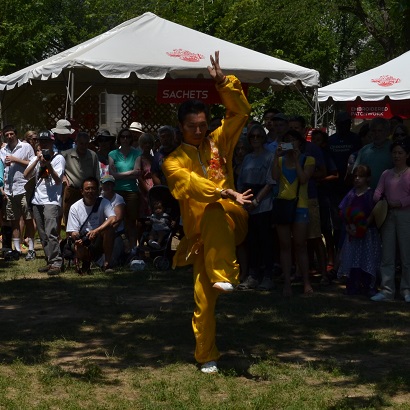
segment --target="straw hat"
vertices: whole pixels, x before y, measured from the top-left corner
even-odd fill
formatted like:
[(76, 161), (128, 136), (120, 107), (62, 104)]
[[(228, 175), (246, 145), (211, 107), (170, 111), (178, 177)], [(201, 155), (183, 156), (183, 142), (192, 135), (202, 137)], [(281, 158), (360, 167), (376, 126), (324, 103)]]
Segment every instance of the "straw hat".
[(132, 131), (143, 133), (143, 131), (141, 123), (137, 122), (132, 122), (130, 126), (129, 125), (129, 130)]
[(388, 210), (388, 204), (386, 199), (382, 199), (377, 202), (372, 211), (372, 214), (375, 220), (376, 225), (379, 230), (382, 226), (387, 216)]

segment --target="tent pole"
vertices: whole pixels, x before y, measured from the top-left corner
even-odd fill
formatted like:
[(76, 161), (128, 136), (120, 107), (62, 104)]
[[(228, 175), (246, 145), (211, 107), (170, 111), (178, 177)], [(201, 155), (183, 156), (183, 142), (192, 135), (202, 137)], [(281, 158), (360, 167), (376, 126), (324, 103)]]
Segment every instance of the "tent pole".
[(70, 101), (70, 119), (73, 119), (74, 117), (74, 81), (74, 72), (72, 72), (71, 84)]
[(66, 88), (66, 98), (64, 114), (64, 118), (67, 118), (68, 106), (68, 101), (70, 97), (70, 89), (71, 73), (71, 69), (68, 74), (68, 78)]
[(315, 88), (314, 93), (314, 128), (317, 128), (318, 124), (318, 108), (319, 110), (318, 103), (318, 90), (319, 89)]

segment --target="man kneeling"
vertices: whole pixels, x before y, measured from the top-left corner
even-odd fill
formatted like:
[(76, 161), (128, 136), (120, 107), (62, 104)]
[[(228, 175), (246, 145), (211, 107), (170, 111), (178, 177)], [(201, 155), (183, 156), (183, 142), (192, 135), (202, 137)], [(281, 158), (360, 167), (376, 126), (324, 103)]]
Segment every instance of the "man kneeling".
[[(115, 214), (110, 202), (104, 198), (99, 198), (99, 181), (94, 177), (88, 177), (82, 182), (81, 193), (83, 198), (76, 202), (70, 207), (66, 231), (70, 236), (74, 244), (77, 272), (80, 274), (90, 273), (91, 262), (99, 259), (103, 253), (105, 257), (103, 268), (107, 273), (112, 272), (110, 265), (115, 235), (113, 226), (116, 220)], [(80, 269), (80, 262), (83, 263)]]

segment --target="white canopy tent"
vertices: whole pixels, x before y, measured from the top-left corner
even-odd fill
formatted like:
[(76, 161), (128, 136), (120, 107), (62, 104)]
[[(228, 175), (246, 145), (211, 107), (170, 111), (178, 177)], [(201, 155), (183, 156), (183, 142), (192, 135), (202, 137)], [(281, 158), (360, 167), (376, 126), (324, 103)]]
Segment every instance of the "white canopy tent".
[(382, 65), (367, 71), (343, 80), (318, 89), (318, 98), (319, 102), (324, 102), (330, 100), (335, 102), (340, 101), (353, 101), (359, 98), (364, 101), (380, 101), (387, 97), (393, 100), (403, 100), (410, 99), (410, 76), (409, 72), (410, 62), (410, 50), (400, 56)]
[[(152, 87), (167, 76), (173, 78), (210, 78), (207, 69), (209, 57), (216, 50), (220, 50), (220, 63), (225, 73), (236, 75), (241, 81), (262, 87), (270, 84), (275, 91), (289, 86), (298, 89), (306, 87), (317, 89), (319, 82), (319, 73), (315, 70), (309, 69), (277, 59), (173, 23), (148, 12), (136, 18), (130, 20), (94, 38), (63, 52), (7, 76), (0, 76), (0, 91), (12, 90), (29, 84), (47, 92), (61, 92), (66, 86), (67, 100), (71, 106), (71, 112), (76, 101), (92, 87), (111, 92), (122, 93), (140, 87)], [(74, 100), (74, 87), (78, 98)]]

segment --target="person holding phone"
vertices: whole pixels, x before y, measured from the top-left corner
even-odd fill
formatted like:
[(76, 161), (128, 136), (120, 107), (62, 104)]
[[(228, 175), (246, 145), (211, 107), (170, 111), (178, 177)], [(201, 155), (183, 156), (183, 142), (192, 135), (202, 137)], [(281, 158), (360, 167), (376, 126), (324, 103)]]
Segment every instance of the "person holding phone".
[(292, 296), (291, 280), (292, 252), (291, 251), (293, 242), (296, 260), (299, 270), (303, 277), (304, 289), (304, 295), (314, 293), (309, 279), (308, 266), (307, 241), (308, 213), (308, 201), (307, 184), (315, 169), (315, 158), (303, 154), (303, 147), (305, 140), (299, 132), (293, 130), (289, 130), (284, 137), (284, 141), (278, 145), (274, 159), (272, 169), (272, 178), (279, 183), (279, 187), (278, 198), (290, 200), (297, 197), (298, 185), (299, 187), (299, 197), (294, 221), (290, 224), (285, 224), (277, 223), (276, 227), (280, 243), (280, 258), (284, 279), (283, 295), (287, 297)]
[(61, 206), (62, 186), (62, 182), (65, 166), (65, 158), (60, 154), (54, 154), (53, 150), (53, 146), (55, 138), (52, 132), (48, 130), (43, 130), (38, 135), (38, 139), (39, 143), (36, 147), (36, 154), (30, 161), (24, 173), (25, 178), (35, 177), (35, 187), (33, 196), (31, 202), (33, 209), (33, 214), (47, 261), (46, 266), (39, 268), (38, 271), (50, 275), (57, 275), (61, 272), (62, 258), (58, 238), (59, 237), (58, 224)]

